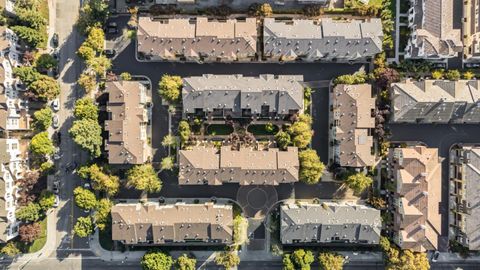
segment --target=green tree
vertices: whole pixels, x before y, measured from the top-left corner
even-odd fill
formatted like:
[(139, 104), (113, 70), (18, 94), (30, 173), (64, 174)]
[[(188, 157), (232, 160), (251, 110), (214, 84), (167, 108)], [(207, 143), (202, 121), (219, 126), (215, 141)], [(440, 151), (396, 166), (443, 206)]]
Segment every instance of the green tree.
[(57, 60), (51, 55), (47, 53), (43, 53), (45, 54), (41, 54), (36, 60), (35, 65), (38, 70), (50, 70), (56, 67), (58, 64)]
[(319, 256), (319, 260), (320, 268), (322, 270), (342, 270), (345, 262), (345, 260), (343, 256), (330, 252), (321, 252)]
[(96, 53), (94, 49), (86, 44), (87, 43), (83, 43), (79, 48), (77, 51), (77, 55), (81, 58), (86, 61), (88, 61), (92, 59), (96, 56)]
[(295, 266), (291, 258), (291, 254), (287, 254), (285, 253), (283, 257), (282, 264), (283, 262), (283, 270), (295, 270)]
[(91, 178), (93, 189), (99, 191), (103, 191), (107, 193), (107, 195), (112, 196), (118, 192), (120, 184), (119, 178), (117, 176), (108, 174), (109, 173), (104, 171), (106, 170), (96, 164), (93, 164), (89, 166), (84, 166), (80, 168), (77, 172), (80, 177), (84, 179)]
[(180, 138), (182, 145), (186, 143), (188, 140), (190, 136), (191, 132), (190, 127), (187, 121), (183, 120), (179, 122), (178, 130), (180, 137)]
[(360, 71), (353, 74), (348, 74), (337, 77), (334, 81), (334, 83), (335, 85), (340, 84), (345, 84), (349, 85), (362, 84), (366, 82), (367, 80), (367, 75), (364, 71)]
[(463, 74), (463, 78), (466, 80), (470, 80), (474, 79), (475, 75), (473, 72), (468, 70), (469, 71), (464, 72)]
[(74, 197), (76, 205), (81, 208), (86, 210), (90, 210), (94, 209), (97, 205), (97, 202), (95, 194), (89, 190), (81, 187), (76, 187), (74, 190)]
[(176, 146), (177, 142), (177, 141), (176, 137), (170, 134), (168, 134), (163, 138), (162, 142), (162, 146), (167, 147), (172, 147)]
[(82, 33), (86, 34), (91, 27), (99, 27), (106, 21), (108, 14), (108, 2), (103, 0), (87, 0), (82, 2), (83, 4), (80, 10), (80, 16), (78, 21), (78, 25), (79, 29)]
[(127, 72), (124, 72), (120, 74), (121, 81), (122, 80), (128, 81), (132, 80), (132, 78), (131, 74)]
[(9, 241), (0, 251), (2, 253), (10, 257), (13, 257), (21, 253), (21, 252), (17, 247), (15, 242), (13, 241)]
[(46, 132), (41, 132), (37, 134), (31, 139), (30, 145), (30, 149), (34, 154), (41, 155), (51, 155), (54, 153), (55, 149), (53, 143), (49, 137), (48, 133)]
[(79, 237), (86, 237), (92, 234), (93, 232), (93, 223), (91, 217), (87, 216), (89, 217), (81, 217), (77, 218), (77, 221), (75, 225), (73, 230), (75, 235), (76, 235)]
[(432, 71), (431, 76), (433, 79), (438, 80), (443, 78), (444, 74), (444, 70), (442, 69), (440, 70), (436, 70)]
[(307, 149), (299, 153), (300, 169), (300, 180), (308, 184), (315, 184), (319, 182), (325, 168), (325, 165), (321, 162), (319, 157), (316, 151), (312, 149)]
[(289, 133), (284, 131), (279, 131), (275, 136), (275, 140), (277, 144), (280, 149), (285, 150), (291, 143), (291, 138)]
[(102, 137), (101, 134), (102, 132), (101, 127), (96, 120), (88, 119), (82, 119), (80, 120), (75, 120), (72, 126), (69, 131), (69, 133), (75, 142), (81, 147), (85, 150), (89, 152), (91, 156), (95, 157), (99, 157), (101, 154)]
[(273, 15), (273, 10), (269, 3), (257, 4), (257, 3), (251, 8), (254, 9), (254, 15), (257, 16), (265, 17), (269, 17)]
[(164, 157), (161, 161), (161, 170), (172, 170), (174, 167), (174, 158), (171, 156), (166, 156), (168, 157)]
[(313, 131), (311, 127), (312, 121), (311, 117), (308, 115), (303, 114), (299, 117), (298, 121), (294, 122), (290, 127), (288, 131), (290, 135), (294, 146), (296, 146), (299, 148), (306, 148), (311, 142), (313, 135)]
[(369, 187), (371, 186), (373, 181), (372, 178), (367, 176), (363, 173), (360, 172), (355, 174), (348, 176), (345, 182), (348, 187), (353, 190), (355, 194), (360, 194)]
[(110, 200), (106, 198), (101, 198), (98, 202), (95, 213), (94, 213), (93, 217), (97, 226), (99, 230), (104, 231), (107, 226), (110, 216), (111, 209), (113, 205), (113, 204)]
[(196, 268), (196, 262), (197, 262), (195, 258), (190, 258), (185, 254), (184, 254), (177, 258), (177, 259), (174, 266), (176, 270), (195, 270)]
[(144, 164), (142, 165), (138, 165), (133, 167), (127, 171), (127, 186), (136, 188), (136, 189), (151, 193), (155, 192), (159, 192), (162, 186), (162, 182), (157, 175), (152, 165), (150, 164)]
[(39, 75), (38, 79), (31, 83), (28, 88), (32, 91), (35, 96), (40, 99), (45, 101), (50, 100), (57, 98), (60, 93), (60, 87), (58, 83), (54, 78), (44, 75)]
[(103, 31), (100, 27), (91, 27), (90, 30), (86, 40), (85, 39), (85, 44), (89, 47), (93, 49), (95, 51), (99, 53), (103, 52), (105, 39), (105, 35)]
[(30, 46), (35, 48), (40, 46), (44, 44), (45, 43), (47, 39), (47, 35), (43, 31), (39, 31), (36, 29), (24, 26), (18, 25), (10, 27), (12, 31), (14, 31), (16, 35)]
[(171, 103), (175, 103), (179, 98), (181, 92), (182, 86), (183, 85), (181, 77), (177, 76), (165, 75), (163, 75), (160, 82), (159, 83), (159, 93), (162, 98), (166, 101)]
[(143, 270), (169, 270), (171, 269), (173, 264), (173, 260), (171, 256), (168, 255), (168, 254), (158, 250), (154, 249), (145, 253), (141, 260), (141, 265)]
[(110, 60), (106, 56), (102, 55), (100, 55), (100, 56), (92, 58), (86, 61), (88, 67), (92, 69), (97, 75), (102, 76), (112, 67), (112, 64)]
[(40, 217), (40, 213), (41, 209), (39, 205), (35, 203), (31, 202), (24, 206), (20, 207), (16, 212), (16, 218), (23, 221), (28, 222), (33, 222), (37, 221)]
[(234, 252), (228, 252), (224, 251), (226, 252), (222, 252), (216, 255), (215, 259), (215, 263), (219, 266), (223, 266), (226, 269), (230, 269), (239, 265), (240, 263), (240, 257)]
[(96, 76), (93, 74), (86, 73), (82, 73), (77, 81), (78, 84), (88, 93), (89, 93), (95, 90), (97, 86)]
[(39, 200), (39, 204), (40, 208), (44, 211), (46, 211), (51, 208), (52, 208), (55, 202), (55, 193), (54, 195), (51, 191), (45, 190), (43, 190), (40, 196)]
[(461, 77), (461, 73), (457, 70), (448, 70), (445, 74), (446, 79), (448, 80), (452, 80), (456, 81), (460, 79)]
[(310, 266), (313, 262), (314, 260), (314, 256), (312, 252), (308, 250), (306, 251), (303, 249), (298, 249), (293, 252), (291, 258), (294, 263), (297, 267), (298, 268), (304, 270), (310, 270)]
[(75, 102), (74, 112), (74, 116), (78, 119), (88, 119), (95, 120), (95, 122), (98, 118), (98, 108), (96, 105), (90, 97), (83, 97)]
[(54, 163), (51, 161), (47, 160), (47, 161), (41, 163), (40, 166), (39, 170), (40, 170), (44, 175), (50, 172), (54, 167)]
[(17, 17), (19, 24), (28, 27), (39, 30), (41, 30), (45, 31), (45, 29), (43, 29), (47, 24), (46, 20), (39, 11), (30, 7), (26, 8), (15, 7), (15, 14)]
[(33, 120), (33, 125), (36, 130), (43, 131), (47, 130), (52, 124), (52, 121), (53, 113), (49, 106), (44, 108), (37, 111), (33, 114), (34, 122)]
[(21, 67), (16, 67), (13, 69), (13, 73), (15, 77), (19, 78), (27, 87), (35, 81), (38, 80), (41, 74), (33, 67), (29, 66), (19, 66)]

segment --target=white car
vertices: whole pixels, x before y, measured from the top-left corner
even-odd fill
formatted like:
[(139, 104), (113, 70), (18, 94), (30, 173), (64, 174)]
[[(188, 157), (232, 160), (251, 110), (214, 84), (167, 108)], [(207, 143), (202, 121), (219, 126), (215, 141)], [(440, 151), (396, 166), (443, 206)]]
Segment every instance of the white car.
[(90, 182), (89, 184), (88, 182), (84, 184), (84, 188), (86, 189), (90, 189), (91, 187)]
[(58, 98), (52, 101), (52, 109), (57, 112), (60, 110), (60, 101)]
[(52, 125), (56, 130), (59, 126), (59, 120), (58, 115), (54, 115), (53, 117), (53, 121)]
[(58, 195), (55, 195), (55, 201), (53, 205), (53, 207), (57, 208), (59, 206), (60, 200)]
[(439, 251), (435, 251), (432, 256), (432, 257), (431, 261), (433, 262), (437, 262), (438, 259), (440, 254)]

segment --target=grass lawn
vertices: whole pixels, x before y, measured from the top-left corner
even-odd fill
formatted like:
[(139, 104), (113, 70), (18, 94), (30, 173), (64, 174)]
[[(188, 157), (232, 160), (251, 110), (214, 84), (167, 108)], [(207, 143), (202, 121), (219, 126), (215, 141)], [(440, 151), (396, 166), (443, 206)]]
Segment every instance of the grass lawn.
[(249, 125), (247, 131), (253, 134), (254, 135), (275, 135), (279, 130), (278, 126), (274, 125), (272, 131), (267, 131), (266, 129), (266, 125)]
[(233, 127), (229, 125), (217, 124), (212, 124), (207, 127), (207, 132), (205, 132), (209, 135), (228, 135), (232, 133), (233, 131)]
[(47, 219), (46, 216), (43, 220), (39, 221), (41, 228), (41, 233), (38, 239), (37, 239), (33, 242), (30, 244), (26, 244), (19, 241), (18, 242), (18, 246), (20, 250), (24, 253), (33, 253), (38, 251), (42, 249), (45, 244), (47, 240)]

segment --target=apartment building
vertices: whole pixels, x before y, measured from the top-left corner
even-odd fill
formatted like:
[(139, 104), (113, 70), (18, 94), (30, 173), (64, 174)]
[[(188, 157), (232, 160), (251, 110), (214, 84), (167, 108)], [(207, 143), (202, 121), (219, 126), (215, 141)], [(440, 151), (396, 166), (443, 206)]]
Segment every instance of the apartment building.
[(390, 149), (388, 157), (389, 162), (388, 171), (389, 178), (396, 184), (396, 189), (394, 195), (395, 206), (394, 219), (394, 241), (401, 249), (410, 249), (416, 252), (424, 252), (430, 250), (436, 250), (441, 232), (441, 215), (439, 207), (441, 199), (441, 190), (442, 184), (441, 180), (442, 170), (437, 148), (428, 148), (424, 146), (415, 146), (404, 148), (396, 148)]
[(206, 118), (210, 120), (219, 119), (223, 120), (227, 118), (238, 118), (276, 120), (288, 119), (291, 115), (302, 113), (304, 109), (303, 94), (304, 87), (301, 83), (303, 82), (303, 76), (299, 75), (261, 75), (257, 77), (245, 77), (239, 74), (235, 75), (217, 75), (205, 74), (201, 76), (187, 77), (183, 79), (182, 99), (183, 101), (183, 113), (185, 118), (194, 117)]
[(330, 112), (331, 130), (330, 138), (333, 151), (333, 161), (343, 167), (366, 167), (373, 166), (375, 161), (375, 157), (373, 153), (373, 142), (372, 131), (375, 127), (375, 120), (373, 116), (375, 108), (375, 100), (372, 96), (372, 88), (370, 84), (348, 85), (341, 84), (334, 87), (330, 94), (331, 108)]
[(152, 156), (152, 149), (148, 142), (148, 126), (150, 122), (149, 109), (151, 101), (151, 97), (146, 88), (140, 81), (112, 81), (107, 83), (106, 87), (109, 98), (107, 104), (108, 120), (105, 121), (105, 129), (108, 133), (108, 137), (105, 141), (105, 149), (107, 153), (109, 164), (142, 164), (148, 161)]
[(480, 11), (480, 0), (463, 0), (463, 19), (462, 23), (464, 51), (464, 60), (469, 61), (480, 61), (480, 19), (478, 15)]
[(344, 21), (325, 18), (318, 20), (297, 19), (289, 20), (277, 20), (273, 18), (265, 18), (264, 23), (263, 36), (264, 56), (267, 60), (274, 61), (293, 61), (300, 60), (309, 62), (318, 61), (361, 61), (369, 60), (382, 51), (383, 34), (381, 20), (373, 18), (367, 21), (353, 20)]
[(15, 181), (22, 177), (27, 165), (26, 164), (27, 143), (16, 139), (0, 139), (0, 222), (0, 242), (5, 242), (12, 239), (18, 235), (18, 229), (20, 222), (16, 218), (15, 213), (17, 204), (15, 198), (18, 197)]
[(458, 53), (463, 51), (463, 45), (461, 35), (461, 29), (453, 29), (454, 20), (459, 18), (455, 18), (453, 13), (455, 0), (410, 0), (410, 8), (408, 12), (408, 25), (411, 31), (411, 35), (408, 41), (405, 51), (405, 58), (439, 60), (456, 57)]
[(449, 219), (450, 227), (450, 238), (455, 240), (470, 250), (480, 250), (480, 200), (479, 196), (480, 192), (480, 146), (466, 145), (465, 146), (453, 148), (450, 153), (449, 189), (450, 199), (449, 197), (450, 215)]
[(122, 203), (114, 205), (111, 210), (112, 222), (112, 240), (121, 242), (126, 245), (170, 245), (179, 244), (183, 246), (188, 245), (225, 245), (233, 243), (233, 211), (231, 205), (214, 204), (210, 202), (202, 204), (187, 204), (183, 203), (169, 204), (160, 204), (156, 202), (149, 202), (145, 203)]
[(278, 185), (284, 183), (293, 183), (299, 181), (299, 166), (298, 149), (295, 147), (290, 147), (285, 151), (281, 151), (277, 148), (269, 148), (266, 150), (257, 149), (250, 147), (242, 147), (238, 150), (234, 150), (229, 146), (222, 146), (219, 151), (216, 147), (206, 146), (195, 146), (187, 150), (180, 150), (179, 157), (179, 185), (221, 185), (224, 183), (237, 183), (241, 185)]
[(226, 62), (239, 61), (248, 61), (252, 60), (256, 57), (257, 49), (257, 23), (255, 18), (247, 18), (243, 20), (236, 20), (232, 19), (222, 20), (212, 20), (203, 17), (191, 18), (180, 18), (155, 20), (150, 17), (141, 16), (139, 18), (137, 36), (137, 52), (139, 56), (149, 60), (176, 61), (207, 62), (226, 61)]
[(324, 202), (320, 204), (302, 203), (283, 204), (280, 208), (280, 215), (281, 221), (280, 236), (282, 244), (289, 245), (329, 244), (338, 245), (375, 245), (379, 243), (382, 224), (380, 211), (368, 206), (344, 202), (340, 203), (332, 202)]
[(393, 111), (390, 121), (398, 123), (439, 123), (441, 124), (452, 123), (473, 124), (480, 123), (480, 85), (478, 80), (469, 80), (450, 81), (444, 80), (423, 80), (419, 81), (407, 80), (404, 82), (392, 84), (390, 92)]

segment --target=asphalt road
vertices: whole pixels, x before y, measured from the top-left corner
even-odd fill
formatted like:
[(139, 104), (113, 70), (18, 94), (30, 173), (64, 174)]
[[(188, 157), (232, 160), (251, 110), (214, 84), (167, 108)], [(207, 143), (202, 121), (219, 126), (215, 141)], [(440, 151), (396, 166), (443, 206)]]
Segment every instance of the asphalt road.
[(440, 210), (442, 217), (442, 238), (440, 242), (440, 251), (445, 251), (448, 246), (448, 201), (449, 185), (448, 164), (449, 162), (448, 157), (450, 147), (457, 143), (480, 143), (480, 138), (478, 137), (480, 133), (480, 125), (446, 125), (424, 124), (390, 124), (388, 127), (392, 134), (391, 141), (422, 141), (430, 147), (439, 148), (439, 155), (444, 158), (442, 165), (442, 197)]

